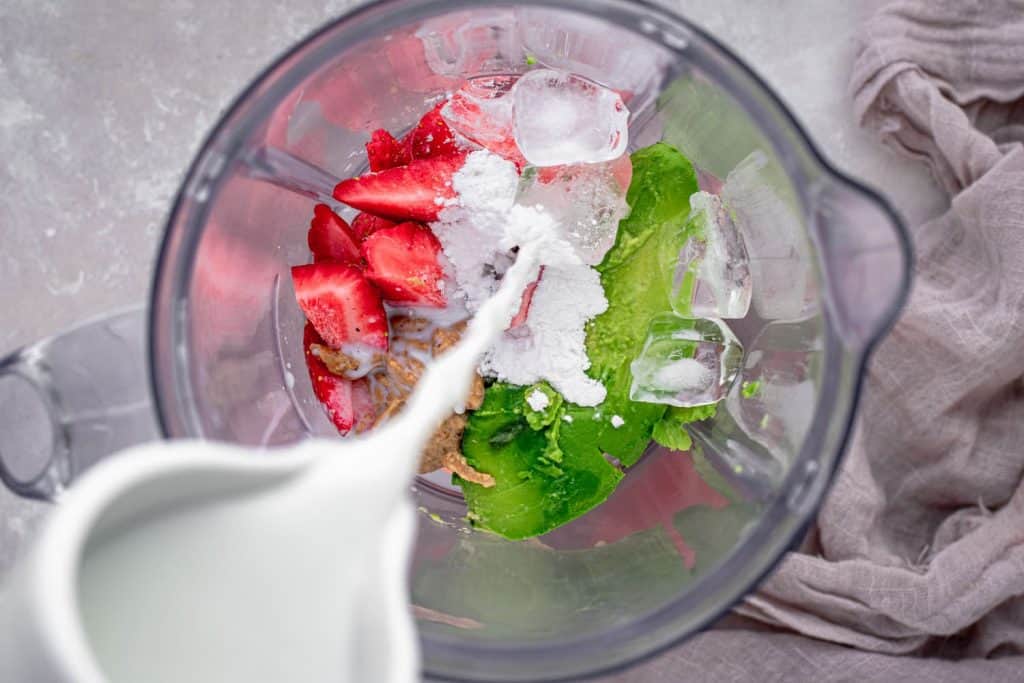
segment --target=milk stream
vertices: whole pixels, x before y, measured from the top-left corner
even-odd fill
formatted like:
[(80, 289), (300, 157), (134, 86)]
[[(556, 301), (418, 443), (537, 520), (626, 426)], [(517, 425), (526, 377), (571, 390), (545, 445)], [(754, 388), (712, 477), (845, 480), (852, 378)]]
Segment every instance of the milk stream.
[[(122, 524), (91, 540), (85, 548), (78, 585), (79, 607), (87, 640), (102, 670), (112, 683), (269, 681), (406, 683), (419, 680), (417, 640), (408, 602), (406, 575), (416, 519), (409, 493), (421, 450), (440, 421), (462, 402), (480, 357), (506, 327), (518, 307), (524, 287), (537, 276), (540, 240), (523, 245), (497, 293), (478, 310), (459, 345), (430, 365), (402, 414), (362, 439), (312, 440), (293, 447), (285, 455), (309, 459), (290, 479), (262, 491), (201, 504), (176, 504), (163, 514)], [(142, 450), (224, 454), (245, 452), (230, 446), (196, 442), (174, 442), (145, 446)]]

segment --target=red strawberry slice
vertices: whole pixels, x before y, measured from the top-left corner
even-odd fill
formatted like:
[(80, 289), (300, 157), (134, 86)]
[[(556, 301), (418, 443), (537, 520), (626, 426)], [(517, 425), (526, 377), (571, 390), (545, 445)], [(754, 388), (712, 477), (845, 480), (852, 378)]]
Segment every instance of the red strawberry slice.
[(307, 240), (315, 262), (330, 261), (353, 264), (359, 264), (362, 260), (358, 243), (352, 233), (348, 224), (325, 204), (317, 204), (314, 208), (314, 215), (311, 222)]
[(394, 226), (395, 222), (384, 218), (367, 213), (361, 211), (353, 220), (351, 227), (356, 236), (360, 241), (365, 240), (368, 236), (381, 229)]
[(360, 343), (383, 350), (388, 349), (388, 325), (380, 294), (358, 269), (349, 265), (327, 262), (292, 267), (292, 277), (297, 300), (307, 319), (330, 347), (338, 348), (347, 343)]
[(342, 181), (335, 188), (333, 194), (336, 199), (356, 209), (398, 221), (409, 221), (428, 222), (435, 221), (446, 200), (455, 197), (455, 192), (452, 186), (452, 176), (464, 165), (465, 155), (461, 153), (455, 155), (414, 160), (407, 165), (389, 169)]
[(446, 103), (442, 102), (424, 115), (415, 128), (404, 137), (401, 143), (407, 146), (409, 156), (413, 159), (418, 159), (451, 155), (459, 152), (453, 133), (440, 114), (440, 109)]
[(342, 435), (347, 435), (354, 427), (359, 432), (371, 424), (375, 413), (367, 381), (363, 379), (352, 381), (331, 373), (323, 362), (310, 351), (311, 344), (323, 344), (324, 342), (311, 323), (306, 323), (304, 331), (303, 347), (306, 362), (315, 396), (323, 405), (330, 419)]
[(525, 288), (522, 295), (520, 308), (510, 322), (508, 329), (514, 329), (519, 327), (526, 323), (534, 294), (543, 276), (544, 267), (542, 266), (536, 280), (528, 284)]
[(382, 128), (374, 131), (371, 136), (371, 140), (367, 142), (365, 146), (371, 171), (378, 171), (407, 164), (410, 160), (407, 146), (398, 140), (389, 132)]
[(366, 275), (380, 290), (387, 301), (392, 304), (438, 307), (446, 306), (446, 299), (441, 289), (444, 278), (444, 271), (438, 259), (441, 248), (440, 242), (428, 228), (417, 223), (407, 222), (376, 231), (363, 242), (363, 254), (368, 264)]
[(359, 434), (372, 428), (376, 420), (377, 410), (372, 395), (369, 383), (364, 377), (352, 382), (352, 405), (354, 417), (354, 424), (353, 429)]

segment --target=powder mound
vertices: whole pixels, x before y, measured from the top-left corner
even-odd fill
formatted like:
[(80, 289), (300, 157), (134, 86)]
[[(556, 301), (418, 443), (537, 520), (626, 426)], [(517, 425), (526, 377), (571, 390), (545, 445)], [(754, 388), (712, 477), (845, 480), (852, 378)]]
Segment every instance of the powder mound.
[(607, 392), (601, 383), (588, 377), (585, 372), (591, 365), (585, 349), (585, 324), (592, 318), (607, 310), (608, 304), (596, 270), (581, 264), (569, 266), (548, 266), (535, 292), (525, 326), (528, 334), (505, 334), (485, 357), (481, 367), (481, 373), (515, 385), (529, 385), (544, 379), (568, 401), (584, 406), (594, 406), (604, 401)]
[(508, 215), (514, 203), (519, 178), (514, 164), (486, 151), (470, 153), (463, 167), (453, 176), (452, 183), (457, 195), (439, 213), (439, 220), (429, 225), (441, 243), (455, 286), (453, 294), (464, 301), (467, 309), (472, 313), (496, 291), (500, 278), (513, 260), (507, 249), (501, 246), (508, 223)]
[(605, 387), (585, 374), (590, 365), (585, 348), (585, 325), (590, 319), (608, 309), (598, 272), (583, 263), (573, 246), (562, 237), (557, 220), (542, 207), (517, 205), (516, 198), (520, 177), (514, 164), (485, 150), (471, 153), (452, 180), (455, 198), (447, 202), (437, 221), (430, 226), (441, 243), (449, 275), (454, 284), (452, 297), (472, 313), (497, 290), (503, 275), (514, 259), (514, 251), (520, 244), (542, 242), (540, 263), (546, 270), (534, 294), (525, 324), (504, 335), (485, 356), (480, 368), (484, 375), (517, 385), (527, 385), (545, 380), (567, 400), (585, 406), (598, 405), (606, 396)]

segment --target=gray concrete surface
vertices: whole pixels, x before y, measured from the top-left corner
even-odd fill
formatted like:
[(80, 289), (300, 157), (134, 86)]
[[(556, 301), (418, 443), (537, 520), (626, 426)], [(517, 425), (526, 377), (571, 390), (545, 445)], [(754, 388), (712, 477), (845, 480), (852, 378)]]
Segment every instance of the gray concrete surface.
[[(221, 110), (262, 66), (309, 31), (356, 3), (345, 0), (293, 0), (287, 3), (239, 3), (226, 0), (168, 0), (158, 3), (123, 0), (0, 0), (0, 280), (4, 288), (0, 330), (0, 354), (104, 311), (144, 301), (166, 210), (185, 167)], [(885, 193), (912, 224), (938, 212), (943, 202), (923, 171), (880, 148), (854, 124), (845, 86), (856, 27), (882, 0), (668, 0), (664, 2), (726, 41), (779, 91), (832, 162)], [(19, 554), (45, 510), (0, 492), (0, 576)]]

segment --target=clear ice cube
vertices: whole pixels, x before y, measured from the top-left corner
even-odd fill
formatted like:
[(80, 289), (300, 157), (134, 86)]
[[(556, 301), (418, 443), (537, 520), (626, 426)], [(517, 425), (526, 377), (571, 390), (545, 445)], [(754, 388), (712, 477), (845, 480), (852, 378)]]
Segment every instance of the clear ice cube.
[(665, 270), (670, 276), (670, 302), (674, 311), (681, 316), (738, 319), (745, 317), (749, 309), (752, 295), (750, 264), (743, 238), (719, 197), (702, 191), (691, 196), (690, 201), (692, 211), (682, 231), (684, 242), (678, 254), (672, 249), (663, 250), (666, 259)]
[(508, 95), (518, 77), (513, 75), (490, 75), (471, 78), (460, 89), (455, 92), (441, 110), (441, 115), (453, 130), (473, 142), (502, 155), (515, 146), (512, 128), (512, 99)]
[(755, 151), (737, 165), (727, 176), (721, 191), (722, 199), (744, 239), (749, 257), (753, 289), (752, 298), (754, 308), (761, 317), (767, 319), (798, 319), (814, 311), (817, 298), (807, 233), (796, 209), (796, 201), (787, 190), (786, 175), (762, 151)]
[(553, 168), (526, 167), (523, 172), (517, 192), (516, 203), (525, 206), (539, 206), (554, 218), (567, 241), (573, 246), (578, 256), (588, 265), (595, 265), (601, 262), (609, 249), (614, 245), (619, 223), (630, 212), (626, 199), (626, 188), (620, 177), (619, 161), (596, 164), (577, 164)]
[(742, 368), (723, 402), (712, 419), (688, 425), (687, 430), (693, 438), (694, 449), (724, 477), (745, 500), (766, 501), (776, 496), (800, 453), (809, 432), (819, 398), (823, 365), (823, 343), (824, 323), (820, 317), (814, 316), (798, 321), (777, 321), (765, 325), (746, 346)]
[(614, 160), (625, 152), (628, 141), (629, 112), (618, 93), (575, 74), (551, 69), (538, 69), (526, 73), (517, 81), (511, 92), (513, 100), (513, 129), (516, 143), (528, 162), (541, 167), (578, 163), (596, 163)]
[(723, 321), (715, 319), (696, 319), (684, 318), (671, 314), (663, 314), (652, 320), (641, 355), (631, 363), (632, 382), (629, 397), (635, 401), (690, 407), (716, 403), (725, 397), (737, 375), (743, 361), (743, 349), (739, 341)]
[(523, 62), (523, 52), (514, 11), (505, 9), (493, 9), (487, 13), (465, 12), (453, 12), (426, 20), (415, 33), (422, 43), (425, 61), (430, 69), (438, 75), (460, 79), (471, 73), (508, 73), (514, 70)]
[(816, 405), (822, 368), (823, 340), (823, 322), (818, 316), (794, 322), (774, 322), (765, 326), (749, 344), (736, 387), (728, 396), (725, 404), (727, 411), (749, 436), (785, 462), (795, 459), (810, 427)]
[(601, 83), (619, 92), (634, 115), (651, 106), (661, 91), (661, 86), (670, 65), (676, 62), (670, 50), (640, 34), (625, 29), (600, 18), (586, 16), (577, 12), (558, 11), (548, 7), (523, 5), (516, 8), (519, 33), (527, 54), (545, 67), (574, 73)]
[(776, 495), (787, 471), (787, 463), (761, 443), (752, 439), (728, 412), (720, 408), (713, 419), (687, 425), (686, 429), (693, 439), (693, 451), (729, 483), (738, 495), (749, 501), (768, 501)]

